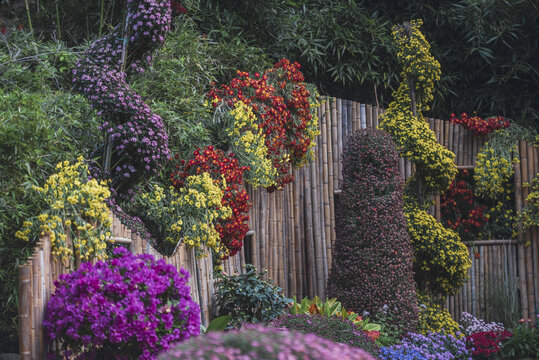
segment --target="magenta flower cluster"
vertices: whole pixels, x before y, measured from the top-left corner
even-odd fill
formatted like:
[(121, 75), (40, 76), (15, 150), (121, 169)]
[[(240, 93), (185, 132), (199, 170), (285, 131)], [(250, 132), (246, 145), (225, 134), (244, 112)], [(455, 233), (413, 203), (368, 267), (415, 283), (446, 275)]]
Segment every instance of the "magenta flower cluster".
[(61, 340), (61, 348), (55, 356), (82, 359), (153, 359), (161, 352), (168, 350), (173, 344), (198, 335), (200, 330), (200, 308), (191, 298), (190, 289), (187, 284), (189, 273), (182, 268), (179, 274), (174, 266), (166, 264), (164, 260), (156, 260), (150, 254), (133, 255), (124, 248), (119, 246), (114, 253), (114, 258), (105, 262), (100, 261), (95, 264), (85, 263), (75, 272), (63, 275), (55, 282), (56, 290), (48, 302), (43, 326), (47, 341)]
[[(106, 173), (94, 166), (94, 177), (112, 178), (112, 187), (122, 194), (135, 183), (142, 180), (146, 176), (156, 172), (167, 159), (169, 154), (168, 139), (162, 119), (151, 111), (148, 105), (144, 103), (139, 95), (132, 91), (126, 81), (127, 71), (143, 72), (145, 66), (151, 63), (153, 52), (164, 42), (166, 34), (170, 29), (171, 19), (170, 0), (127, 0), (127, 26), (118, 25), (113, 32), (95, 41), (78, 61), (73, 72), (73, 81), (75, 89), (86, 97), (104, 120), (101, 129), (108, 137), (112, 145), (112, 158), (110, 172)], [(122, 53), (124, 49), (126, 70), (122, 68)]]
[(211, 332), (205, 335), (180, 344), (158, 358), (162, 360), (189, 359), (203, 360), (207, 359), (216, 360), (225, 359), (258, 360), (263, 359), (270, 360), (293, 359), (328, 360), (343, 360), (347, 359), (362, 360), (375, 360), (372, 356), (363, 350), (343, 344), (334, 343), (328, 340), (313, 334), (304, 334), (286, 329), (279, 329), (257, 325), (247, 324), (239, 330), (234, 330), (226, 332)]

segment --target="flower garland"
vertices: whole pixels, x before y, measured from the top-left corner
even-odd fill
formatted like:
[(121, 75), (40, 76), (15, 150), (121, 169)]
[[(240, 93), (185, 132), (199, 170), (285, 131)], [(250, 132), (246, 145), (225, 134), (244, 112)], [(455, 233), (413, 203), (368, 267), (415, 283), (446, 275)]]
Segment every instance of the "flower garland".
[[(100, 168), (94, 165), (91, 176), (112, 179), (111, 187), (121, 194), (129, 190), (132, 186), (158, 171), (169, 155), (168, 138), (162, 121), (127, 84), (124, 63), (129, 70), (142, 72), (145, 65), (151, 62), (153, 52), (164, 42), (166, 33), (170, 30), (171, 16), (170, 0), (128, 0), (126, 22), (117, 26), (111, 33), (95, 41), (78, 61), (73, 72), (73, 82), (75, 90), (84, 95), (104, 119), (101, 129), (108, 138), (108, 145), (112, 150), (110, 154), (106, 154), (107, 143)], [(111, 164), (117, 164), (107, 169), (107, 161)]]
[(291, 165), (298, 167), (313, 159), (314, 153), (314, 138), (319, 134), (316, 110), (319, 105), (318, 94), (314, 88), (308, 90), (297, 63), (291, 63), (285, 59), (281, 59), (273, 68), (268, 70), (263, 74), (256, 73), (251, 77), (247, 72), (237, 71), (237, 76), (227, 85), (223, 85), (219, 88), (215, 87), (208, 93), (208, 97), (215, 108), (224, 104), (234, 110), (240, 102), (240, 107), (248, 105), (256, 116), (259, 129), (263, 132), (267, 152), (266, 156), (271, 162), (276, 171), (275, 183), (266, 188), (270, 191), (280, 189), (293, 180), (291, 172)]
[(475, 136), (483, 136), (500, 129), (508, 128), (510, 125), (509, 121), (503, 118), (503, 116), (489, 117), (486, 119), (476, 116), (469, 117), (466, 113), (462, 113), (460, 119), (456, 117), (456, 115), (452, 113), (449, 121), (452, 123), (461, 125), (470, 131), (472, 131)]
[[(88, 260), (94, 257), (98, 259), (106, 258), (106, 239), (111, 235), (110, 231), (111, 221), (106, 200), (111, 196), (106, 181), (88, 180), (88, 166), (83, 162), (83, 158), (79, 157), (76, 163), (72, 165), (67, 161), (61, 162), (56, 166), (57, 172), (50, 176), (43, 187), (33, 187), (46, 203), (48, 209), (37, 217), (41, 235), (48, 235), (51, 242), (52, 254), (64, 261), (75, 255), (82, 260)], [(28, 240), (33, 228), (33, 222), (26, 221), (22, 230), (16, 232), (15, 236), (20, 239)], [(73, 247), (67, 243), (68, 237), (73, 241)]]
[(216, 184), (220, 186), (223, 193), (222, 199), (219, 205), (225, 208), (230, 208), (231, 215), (217, 217), (215, 228), (219, 235), (220, 248), (218, 252), (221, 258), (233, 256), (240, 250), (243, 244), (243, 240), (248, 230), (247, 222), (249, 218), (247, 214), (251, 206), (246, 190), (242, 187), (243, 179), (243, 173), (247, 168), (239, 165), (238, 161), (233, 154), (227, 154), (223, 151), (210, 146), (203, 149), (197, 149), (194, 153), (194, 158), (187, 161), (181, 160), (176, 166), (177, 170), (171, 173), (171, 180), (175, 188), (181, 192), (188, 185), (187, 180), (192, 176), (203, 173), (208, 175)]

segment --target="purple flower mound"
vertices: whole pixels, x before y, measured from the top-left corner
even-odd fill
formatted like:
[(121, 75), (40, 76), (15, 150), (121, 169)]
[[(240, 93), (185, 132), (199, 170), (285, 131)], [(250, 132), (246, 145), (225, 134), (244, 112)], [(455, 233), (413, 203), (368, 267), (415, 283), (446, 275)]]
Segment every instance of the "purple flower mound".
[(395, 147), (388, 134), (379, 130), (366, 129), (350, 134), (342, 158), (343, 164), (341, 188), (342, 192), (335, 204), (336, 234), (333, 260), (327, 286), (327, 298), (336, 297), (346, 309), (359, 313), (367, 311), (374, 320), (385, 304), (394, 322), (405, 331), (413, 328), (417, 321), (418, 313), (412, 267), (413, 263), (413, 251), (407, 230), (402, 201), (403, 189), (403, 181), (398, 169), (398, 157)]
[[(126, 71), (142, 72), (145, 65), (150, 64), (153, 52), (164, 42), (166, 34), (170, 29), (171, 17), (170, 0), (127, 0), (127, 23), (124, 28), (119, 24), (113, 32), (95, 41), (78, 61), (73, 72), (73, 81), (75, 89), (86, 97), (104, 120), (101, 129), (108, 136), (112, 146), (112, 157), (110, 163), (115, 164), (109, 173), (102, 173), (97, 166), (93, 167), (94, 177), (112, 178), (112, 186), (119, 194), (124, 193), (134, 184), (158, 170), (169, 155), (168, 138), (161, 118), (153, 113), (137, 94), (132, 91), (126, 81), (127, 74), (122, 70), (122, 48), (126, 48)], [(124, 29), (127, 37), (124, 42), (122, 36)]]
[(81, 359), (154, 359), (158, 353), (168, 350), (172, 344), (199, 335), (200, 323), (200, 307), (190, 298), (190, 289), (187, 284), (189, 273), (182, 268), (179, 274), (174, 266), (166, 264), (164, 260), (156, 261), (152, 255), (144, 254), (135, 256), (122, 247), (115, 249), (114, 258), (105, 262), (100, 261), (93, 265), (89, 263), (82, 264), (80, 269), (70, 274), (61, 275), (55, 283), (56, 290), (49, 300), (43, 325), (47, 341), (60, 340), (62, 347), (56, 355), (60, 357), (70, 356)]
[(337, 344), (312, 334), (304, 334), (288, 330), (257, 325), (247, 324), (242, 329), (225, 332), (213, 332), (181, 344), (161, 355), (158, 359), (165, 360), (186, 359), (199, 360), (206, 359), (217, 360), (221, 359), (248, 360), (257, 360), (261, 359), (272, 360), (294, 360), (299, 359), (322, 360), (375, 360), (372, 356), (360, 349), (341, 344)]

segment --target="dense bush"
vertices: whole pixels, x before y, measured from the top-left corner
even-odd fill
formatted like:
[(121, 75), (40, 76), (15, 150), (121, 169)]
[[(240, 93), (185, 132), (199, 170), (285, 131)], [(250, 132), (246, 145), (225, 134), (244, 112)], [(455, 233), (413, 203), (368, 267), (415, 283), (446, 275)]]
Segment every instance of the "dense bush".
[(201, 336), (179, 345), (160, 356), (160, 360), (189, 359), (202, 359), (220, 360), (233, 359), (256, 360), (300, 359), (323, 360), (342, 360), (346, 359), (363, 360), (373, 360), (372, 356), (360, 349), (342, 344), (337, 344), (313, 334), (303, 334), (285, 329), (278, 329), (256, 325), (246, 325), (242, 329), (225, 332), (214, 332)]
[(243, 273), (236, 275), (223, 275), (216, 284), (213, 305), (217, 308), (218, 316), (229, 315), (233, 316), (228, 324), (238, 328), (243, 322), (252, 323), (259, 323), (269, 321), (283, 314), (286, 308), (292, 301), (280, 293), (282, 290), (270, 281), (266, 281), (262, 279), (263, 273), (258, 273), (255, 267), (251, 264), (247, 264)]
[(305, 334), (314, 334), (332, 341), (332, 342), (346, 344), (354, 347), (358, 347), (374, 355), (378, 353), (378, 349), (374, 342), (368, 337), (361, 327), (348, 320), (333, 316), (329, 317), (320, 315), (300, 314), (295, 315), (287, 315), (281, 318), (272, 321), (271, 325), (278, 328), (286, 328), (295, 330)]
[(200, 328), (200, 310), (198, 305), (191, 300), (189, 287), (187, 283), (189, 273), (181, 268), (179, 275), (174, 266), (166, 264), (164, 260), (155, 261), (153, 256), (146, 254), (135, 256), (122, 247), (115, 249), (115, 258), (106, 262), (98, 261), (94, 266), (90, 263), (83, 263), (80, 269), (72, 273), (63, 275), (55, 282), (56, 290), (49, 300), (43, 324), (45, 335), (49, 341), (60, 340), (62, 345), (58, 352), (60, 356), (71, 354), (77, 358), (125, 358), (152, 359), (160, 352), (168, 349), (171, 344), (199, 334)]
[(351, 135), (343, 154), (343, 171), (342, 192), (336, 205), (336, 227), (337, 237), (334, 248), (334, 258), (328, 282), (328, 296), (337, 298), (346, 308), (359, 313), (367, 310), (374, 319), (382, 303), (386, 304), (396, 315), (395, 321), (406, 328), (413, 327), (417, 319), (417, 312), (414, 283), (412, 277), (412, 251), (407, 232), (402, 207), (402, 181), (397, 166), (398, 158), (394, 147), (388, 135), (378, 130), (365, 130)]
[(531, 326), (528, 318), (528, 324), (520, 324), (515, 327), (510, 329), (512, 336), (507, 336), (502, 339), (501, 348), (501, 355), (503, 359), (514, 360), (530, 360), (539, 358), (539, 330)]

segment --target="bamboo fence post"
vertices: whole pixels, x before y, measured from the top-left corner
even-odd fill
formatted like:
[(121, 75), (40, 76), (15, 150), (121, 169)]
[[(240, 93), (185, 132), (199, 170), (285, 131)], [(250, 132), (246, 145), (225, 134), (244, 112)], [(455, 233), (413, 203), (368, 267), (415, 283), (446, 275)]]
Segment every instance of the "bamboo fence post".
[(301, 180), (298, 181), (299, 189), (300, 190), (298, 196), (299, 196), (300, 214), (299, 220), (300, 230), (300, 237), (298, 238), (299, 242), (298, 241), (299, 247), (298, 248), (300, 256), (299, 257), (299, 277), (298, 279), (301, 286), (300, 289), (300, 294), (302, 297), (307, 293), (307, 289), (309, 285), (309, 279), (305, 275), (307, 267), (307, 260), (306, 256), (307, 252), (306, 236), (305, 213), (305, 196), (306, 191), (305, 184), (305, 169), (301, 169), (300, 174)]
[[(331, 218), (330, 201), (329, 174), (327, 131), (327, 119), (324, 117), (321, 123), (322, 128), (321, 133), (322, 166), (324, 210), (324, 225), (327, 268), (326, 277), (331, 267), (331, 258), (332, 260), (331, 247), (332, 243), (331, 238)], [(355, 122), (356, 126), (357, 122)]]
[(337, 98), (337, 116), (336, 120), (337, 132), (337, 152), (338, 156), (336, 160), (336, 165), (338, 170), (337, 174), (339, 181), (342, 180), (342, 165), (340, 160), (342, 155), (343, 149), (343, 140), (342, 129), (343, 125), (342, 120), (342, 103)]
[(447, 148), (453, 152), (454, 154), (454, 124), (449, 122), (448, 123), (448, 143)]
[(449, 142), (450, 126), (449, 128), (450, 123), (447, 121), (443, 121), (442, 119), (443, 129), (443, 137), (444, 141), (443, 142), (443, 146), (447, 149), (449, 149)]
[[(294, 199), (294, 188), (292, 185), (288, 187), (288, 195), (287, 208), (289, 213), (288, 226), (289, 237), (288, 246), (288, 264), (289, 262), (288, 275), (289, 287), (288, 292), (289, 296), (296, 293), (296, 276), (295, 253), (295, 245), (296, 241), (295, 234), (295, 216), (294, 212), (295, 208)], [(295, 177), (295, 183), (298, 179)]]
[(18, 272), (18, 283), (19, 297), (18, 301), (19, 305), (19, 317), (18, 321), (19, 327), (19, 344), (20, 360), (30, 360), (32, 355), (31, 348), (31, 319), (29, 311), (31, 307), (31, 273), (29, 264), (26, 264), (19, 267)]
[[(522, 318), (527, 319), (529, 314), (528, 300), (527, 293), (526, 281), (525, 250), (523, 242), (522, 225), (519, 221), (518, 228), (518, 235), (519, 239), (518, 250), (518, 275), (521, 298), (521, 312)], [(521, 166), (515, 163), (514, 168), (515, 194), (515, 208), (517, 212), (521, 212), (523, 203), (522, 194), (522, 187)], [(517, 148), (517, 158), (520, 158), (519, 148)]]
[[(526, 243), (525, 248), (526, 276), (527, 293), (529, 308), (529, 317), (534, 319), (535, 305), (534, 292), (533, 261), (531, 231), (527, 230), (524, 234)], [(521, 162), (520, 161), (522, 181), (529, 183), (531, 182), (530, 175), (533, 176), (530, 172), (529, 165), (528, 145), (524, 140), (519, 143), (520, 156)], [(529, 191), (528, 186), (522, 186), (522, 202), (524, 207), (528, 204), (527, 199)]]
[(317, 178), (318, 170), (313, 166), (311, 166), (311, 172), (312, 186), (311, 190), (312, 204), (313, 232), (315, 262), (313, 268), (316, 272), (317, 291), (317, 295), (324, 299), (323, 269), (322, 242), (320, 231), (320, 204), (318, 194), (318, 189)]
[(295, 264), (294, 268), (295, 284), (294, 295), (299, 296), (301, 292), (302, 286), (301, 277), (302, 279), (302, 274), (300, 270), (302, 262), (301, 261), (301, 245), (300, 243), (303, 239), (301, 231), (300, 222), (301, 215), (300, 210), (300, 185), (302, 182), (300, 178), (300, 171), (295, 169), (295, 181), (293, 185), (294, 189), (293, 195), (294, 203), (294, 231), (295, 235), (294, 240), (294, 250)]
[(333, 115), (333, 111), (330, 112), (330, 104), (326, 102), (326, 114), (328, 115), (326, 124), (327, 130), (327, 148), (328, 168), (329, 194), (330, 208), (331, 238), (332, 245), (336, 237), (335, 232), (335, 222), (334, 199), (334, 191), (337, 186), (338, 188), (338, 180), (335, 182), (334, 161), (333, 148), (333, 140), (332, 131), (334, 119)]
[(378, 123), (379, 110), (377, 106), (372, 106), (372, 115), (373, 127), (375, 130), (378, 126), (379, 122)]
[(372, 105), (366, 105), (366, 109), (365, 107), (366, 113), (366, 127), (369, 128), (373, 128), (373, 124), (372, 109)]
[[(306, 229), (306, 242), (307, 258), (306, 269), (309, 274), (307, 274), (308, 282), (308, 296), (312, 298), (316, 294), (318, 293), (316, 277), (315, 264), (314, 241), (313, 230), (312, 217), (310, 213), (304, 213)], [(312, 208), (311, 186), (311, 182), (307, 172), (306, 173), (304, 178), (305, 196), (305, 208), (306, 212), (310, 212)]]
[(366, 104), (360, 104), (360, 118), (361, 128), (365, 128), (369, 127), (367, 125)]
[[(535, 278), (534, 287), (536, 304), (539, 299), (539, 236), (537, 226), (533, 226), (531, 232), (532, 230), (532, 240), (534, 259), (534, 280)], [(532, 144), (528, 144), (529, 148), (528, 153), (533, 155), (533, 161), (530, 160), (532, 165), (532, 177), (535, 177), (539, 175), (539, 154), (536, 147)], [(535, 322), (537, 325), (537, 312), (535, 315)]]

